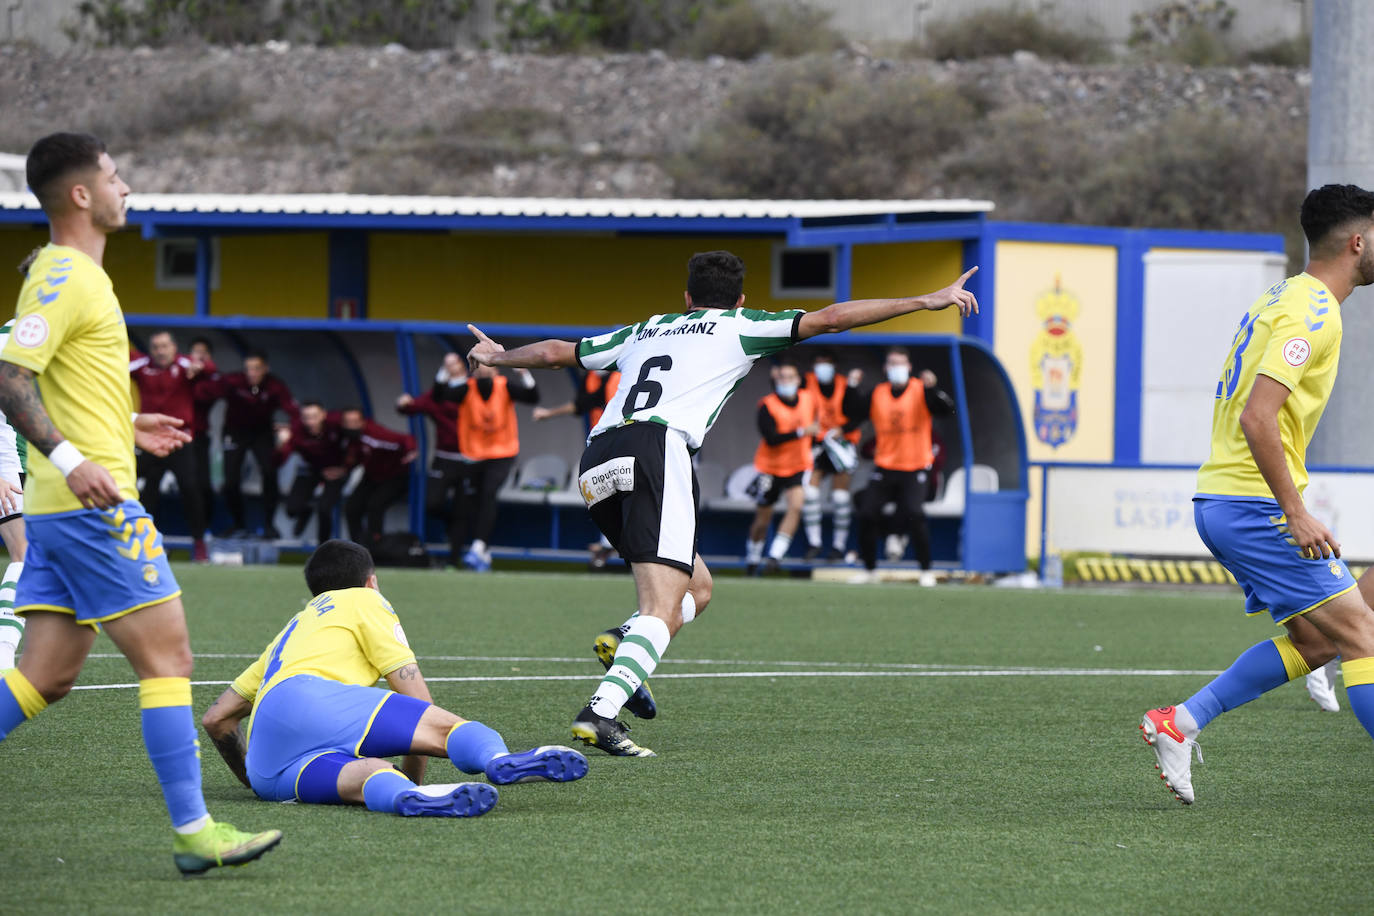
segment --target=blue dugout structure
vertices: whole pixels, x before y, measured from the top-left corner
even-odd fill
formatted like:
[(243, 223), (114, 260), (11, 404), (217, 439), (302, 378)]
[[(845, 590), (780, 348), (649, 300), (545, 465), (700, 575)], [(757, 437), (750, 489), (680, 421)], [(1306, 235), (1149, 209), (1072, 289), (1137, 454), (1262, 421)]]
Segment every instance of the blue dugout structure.
[[(884, 346), (907, 345), (916, 364), (934, 370), (958, 404), (956, 415), (936, 423), (945, 448), (945, 477), (953, 491), (929, 506), (934, 555), (940, 566), (996, 572), (1024, 569), (1023, 537), (1028, 476), (1025, 439), (1015, 395), (1005, 372), (985, 343), (963, 336), (865, 335), (847, 333), (804, 343), (797, 356), (806, 362), (810, 345), (831, 347), (845, 366), (864, 366), (871, 378), (879, 374)], [(429, 388), (431, 367), (448, 349), (467, 347), (473, 340), (464, 325), (454, 323), (191, 317), (128, 314), (131, 336), (137, 343), (153, 329), (171, 328), (185, 338), (201, 334), (213, 340), (217, 353), (262, 349), (270, 354), (275, 372), (284, 370), (298, 399), (321, 399), (332, 405), (358, 404), (370, 415), (379, 415), (401, 390), (418, 393)], [(494, 537), (497, 557), (582, 560), (596, 533), (575, 494), (575, 480), (569, 479), (553, 490), (519, 493), (501, 519)], [(736, 565), (753, 505), (731, 499), (720, 487), (724, 479), (703, 473), (701, 551), (719, 565)], [(443, 530), (424, 514), (427, 480), (424, 461), (415, 463), (406, 514), (410, 531), (422, 532), (436, 554), (445, 552)], [(547, 337), (573, 339), (605, 331), (605, 327), (492, 325), (483, 330), (512, 346)], [(713, 439), (744, 440), (750, 454), (758, 438), (752, 427), (754, 403), (762, 391), (738, 393), (732, 414), (749, 425), (719, 423), (702, 454), (710, 461)], [(429, 428), (420, 417), (405, 418), (424, 455), (428, 452)], [(563, 458), (575, 469), (579, 440), (563, 444)], [(166, 531), (176, 545), (179, 532), (175, 519)], [(762, 372), (750, 376), (757, 388)]]
[[(228, 353), (262, 347), (299, 398), (318, 398), (332, 407), (354, 402), (386, 424), (408, 427), (423, 444), (428, 437), (424, 421), (396, 416), (390, 404), (396, 393), (422, 391), (444, 350), (466, 347), (468, 320), (511, 343), (547, 336), (574, 337), (677, 306), (681, 265), (692, 251), (729, 246), (750, 264), (749, 304), (765, 308), (818, 307), (830, 301), (937, 288), (966, 267), (981, 265), (969, 285), (983, 305), (982, 313), (962, 320), (948, 313), (920, 315), (828, 339), (843, 361), (877, 370), (885, 343), (910, 345), (918, 364), (931, 366), (959, 403), (958, 417), (943, 429), (948, 469), (961, 469), (962, 499), (937, 501), (931, 516), (937, 558), (947, 564), (980, 571), (1023, 570), (1026, 505), (1029, 493), (1026, 392), (998, 358), (1008, 338), (1000, 314), (1002, 245), (1031, 237), (1070, 248), (1087, 243), (1115, 245), (1101, 230), (991, 222), (986, 201), (652, 201), (365, 197), (353, 195), (147, 195), (134, 197), (128, 220), (138, 231), (112, 237), (106, 260), (135, 337), (155, 326), (201, 332), (214, 339), (222, 367), (234, 368)], [(574, 550), (592, 539), (584, 515), (550, 499), (521, 504), (520, 527), (498, 529), (496, 540), (525, 555)], [(757, 441), (752, 412), (767, 383), (755, 372), (728, 407), (702, 456), (730, 469), (745, 464)], [(30, 194), (0, 194), (0, 261), (43, 240), (42, 216)], [(741, 514), (707, 496), (707, 514), (719, 537), (702, 528), (705, 552), (736, 557), (742, 550)], [(170, 240), (190, 245), (193, 275), (179, 293), (152, 282), (152, 266)], [(791, 252), (827, 252), (824, 288), (788, 292), (783, 259)], [(413, 473), (406, 522), (423, 532), (424, 474)], [(532, 444), (522, 454), (556, 450), (572, 464), (577, 444), (549, 448), (527, 422)], [(570, 393), (571, 385), (560, 379), (547, 387)], [(1116, 397), (1130, 397), (1130, 384), (1117, 384)], [(1134, 283), (1124, 263), (1118, 281)]]

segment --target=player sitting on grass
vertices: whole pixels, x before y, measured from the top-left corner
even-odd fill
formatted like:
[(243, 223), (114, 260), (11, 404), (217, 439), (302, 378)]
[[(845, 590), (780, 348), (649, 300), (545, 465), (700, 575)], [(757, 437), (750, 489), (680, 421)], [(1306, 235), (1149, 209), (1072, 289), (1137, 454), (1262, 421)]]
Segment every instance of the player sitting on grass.
[[(233, 773), (263, 800), (364, 804), (371, 810), (410, 816), (464, 817), (481, 815), (497, 804), (497, 790), (482, 782), (420, 787), (428, 756), (447, 757), (465, 774), (483, 773), (497, 785), (526, 781), (573, 781), (587, 774), (587, 762), (579, 752), (563, 746), (544, 746), (512, 755), (498, 732), (435, 706), (396, 615), (379, 590), (371, 556), (363, 546), (335, 538), (319, 546), (303, 570), (313, 598), (205, 713), (202, 723)], [(385, 757), (407, 755), (399, 771)], [(391, 690), (374, 687), (380, 675), (386, 678)], [(241, 720), (252, 714), (246, 732), (240, 732)]]

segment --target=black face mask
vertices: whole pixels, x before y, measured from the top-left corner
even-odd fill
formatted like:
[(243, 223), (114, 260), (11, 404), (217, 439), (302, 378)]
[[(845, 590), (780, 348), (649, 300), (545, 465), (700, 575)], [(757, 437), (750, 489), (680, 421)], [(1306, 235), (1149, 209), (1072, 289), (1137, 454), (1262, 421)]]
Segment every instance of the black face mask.
[(359, 437), (361, 433), (361, 429), (349, 429), (345, 428), (341, 430), (341, 434), (346, 438), (355, 439)]
[(477, 381), (478, 390), (482, 398), (486, 399), (490, 397), (494, 388), (494, 379), (490, 378), (479, 378)]

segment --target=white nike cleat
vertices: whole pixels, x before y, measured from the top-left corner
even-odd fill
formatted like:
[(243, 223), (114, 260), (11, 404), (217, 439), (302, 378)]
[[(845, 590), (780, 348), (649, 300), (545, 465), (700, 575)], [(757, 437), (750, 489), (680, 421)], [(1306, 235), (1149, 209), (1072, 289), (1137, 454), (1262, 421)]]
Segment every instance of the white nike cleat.
[(1176, 723), (1175, 707), (1169, 706), (1149, 710), (1143, 718), (1140, 726), (1145, 742), (1151, 746), (1156, 756), (1156, 769), (1160, 771), (1160, 777), (1178, 800), (1184, 804), (1192, 804), (1195, 798), (1191, 780), (1191, 758), (1195, 751), (1199, 762), (1203, 762), (1201, 751), (1196, 741), (1183, 735)]
[(1306, 676), (1306, 688), (1310, 698), (1324, 711), (1335, 712), (1339, 711), (1340, 707), (1334, 687), (1335, 675), (1340, 663), (1339, 657), (1319, 668), (1314, 670)]

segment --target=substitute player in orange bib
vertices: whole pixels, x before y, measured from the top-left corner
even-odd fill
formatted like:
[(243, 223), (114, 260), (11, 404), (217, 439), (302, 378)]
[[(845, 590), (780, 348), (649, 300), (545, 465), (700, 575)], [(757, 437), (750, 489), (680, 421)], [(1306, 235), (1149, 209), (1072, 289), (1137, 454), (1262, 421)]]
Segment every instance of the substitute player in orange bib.
[(758, 506), (748, 535), (746, 559), (750, 575), (758, 571), (769, 526), (777, 501), (785, 500), (785, 514), (777, 526), (764, 571), (776, 571), (788, 551), (801, 519), (805, 478), (813, 466), (812, 446), (820, 428), (818, 404), (811, 392), (802, 389), (800, 371), (795, 363), (785, 360), (774, 369), (774, 391), (759, 401), (757, 423), (762, 439), (755, 453), (754, 467), (760, 474), (750, 486)]

